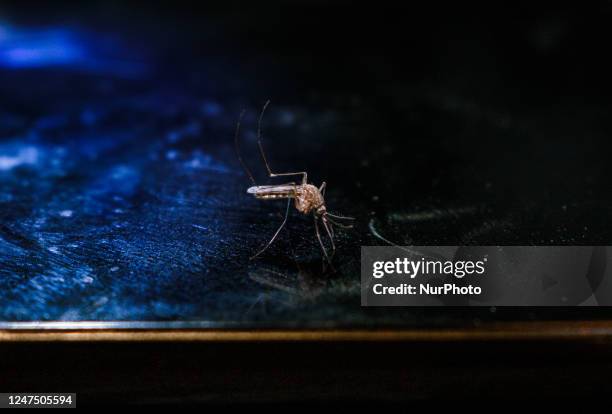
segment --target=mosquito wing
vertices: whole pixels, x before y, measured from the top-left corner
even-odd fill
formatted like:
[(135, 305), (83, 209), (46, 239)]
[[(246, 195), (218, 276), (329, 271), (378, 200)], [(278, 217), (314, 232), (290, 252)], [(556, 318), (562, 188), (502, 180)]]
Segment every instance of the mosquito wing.
[(284, 185), (275, 185), (253, 186), (247, 189), (247, 193), (252, 194), (259, 199), (266, 199), (289, 198), (295, 198), (295, 185), (291, 184), (286, 184)]

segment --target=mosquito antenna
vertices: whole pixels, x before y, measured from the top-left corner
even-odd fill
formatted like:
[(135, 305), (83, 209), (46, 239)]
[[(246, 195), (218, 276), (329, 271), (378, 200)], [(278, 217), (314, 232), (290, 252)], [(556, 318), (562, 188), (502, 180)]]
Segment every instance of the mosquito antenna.
[(258, 120), (257, 139), (260, 152), (261, 155), (269, 175), (273, 174), (268, 163), (263, 147), (262, 142), (261, 126), (263, 117), (266, 110), (266, 109), (270, 103), (270, 100), (267, 100), (264, 105), (261, 112)]
[(242, 167), (249, 178), (253, 184), (253, 185), (257, 185), (255, 180), (251, 172), (246, 165), (241, 156), (240, 152), (239, 141), (238, 141), (241, 122), (245, 114), (245, 110), (243, 109), (239, 117), (236, 128), (235, 137), (234, 141), (236, 154), (239, 161)]
[(331, 219), (328, 214), (327, 218), (326, 216), (327, 221), (328, 221), (334, 225), (344, 229), (352, 229), (353, 227), (353, 225), (347, 225), (339, 223)]
[(355, 218), (351, 217), (335, 215), (331, 213), (327, 212), (326, 215), (329, 217), (342, 220), (342, 219), (349, 220), (356, 220)]

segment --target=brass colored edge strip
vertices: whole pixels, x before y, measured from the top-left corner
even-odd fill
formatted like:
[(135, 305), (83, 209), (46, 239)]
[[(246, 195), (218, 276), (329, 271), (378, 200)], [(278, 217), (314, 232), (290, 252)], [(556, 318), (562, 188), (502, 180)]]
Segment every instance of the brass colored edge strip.
[(106, 329), (94, 330), (0, 330), (0, 342), (87, 342), (92, 341), (115, 342), (165, 342), (169, 341), (188, 342), (302, 342), (307, 341), (334, 342), (338, 341), (359, 342), (391, 342), (395, 341), (416, 342), (505, 341), (525, 341), (558, 340), (612, 342), (612, 321), (573, 321), (571, 322), (547, 322), (501, 323), (473, 328), (454, 329), (366, 330), (225, 330), (215, 329), (163, 330), (110, 330)]

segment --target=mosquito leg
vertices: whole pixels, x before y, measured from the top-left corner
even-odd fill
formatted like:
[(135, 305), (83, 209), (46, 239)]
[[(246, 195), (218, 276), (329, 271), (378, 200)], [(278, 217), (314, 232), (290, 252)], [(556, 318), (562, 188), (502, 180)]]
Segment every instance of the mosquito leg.
[(335, 237), (335, 232), (333, 226), (328, 223), (330, 222), (326, 223), (329, 230), (331, 232), (331, 236), (334, 237)]
[(269, 177), (274, 178), (274, 177), (289, 176), (302, 175), (302, 184), (307, 184), (307, 172), (302, 172), (282, 173), (273, 173), (271, 172), (269, 167), (267, 167), (269, 172)]
[(318, 223), (316, 216), (315, 215), (314, 219), (316, 235), (327, 262), (331, 265), (331, 260), (329, 256), (321, 238)]
[(324, 220), (322, 220), (323, 225), (329, 237), (331, 243), (332, 249), (332, 253), (331, 255), (332, 259), (335, 254), (336, 249), (334, 241), (333, 231), (330, 230), (328, 223)]
[(325, 223), (323, 224), (327, 224), (326, 228), (328, 229), (328, 232), (330, 232), (332, 237), (335, 237), (335, 232), (333, 226), (329, 224), (335, 224), (335, 222), (327, 217), (326, 213), (325, 215), (321, 216), (321, 220)]
[(322, 196), (325, 196), (326, 184), (326, 182), (323, 182), (320, 187), (319, 190)]
[(261, 127), (263, 117), (264, 113), (270, 102), (268, 99), (264, 105), (258, 120), (257, 141), (261, 156), (270, 177), (272, 178), (282, 176), (289, 176), (302, 175), (302, 184), (307, 184), (307, 173), (305, 172), (276, 173), (272, 172), (263, 148), (262, 140)]
[(274, 241), (286, 223), (288, 218), (291, 200), (291, 198), (288, 198), (286, 211), (285, 214), (283, 222), (281, 224), (273, 236), (267, 244), (260, 251), (250, 258), (251, 260), (256, 258), (264, 252)]

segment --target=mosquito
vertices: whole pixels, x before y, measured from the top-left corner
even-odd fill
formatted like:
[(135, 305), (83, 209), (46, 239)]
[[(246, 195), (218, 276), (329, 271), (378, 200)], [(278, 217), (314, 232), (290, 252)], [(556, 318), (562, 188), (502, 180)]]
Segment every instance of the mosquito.
[[(261, 157), (266, 168), (269, 178), (293, 176), (301, 176), (301, 183), (290, 182), (278, 185), (257, 185), (256, 181), (240, 155), (240, 150), (238, 141), (241, 122), (245, 112), (241, 113), (236, 129), (235, 138), (235, 147), (238, 159), (253, 185), (247, 189), (247, 193), (252, 195), (257, 199), (264, 200), (287, 199), (287, 206), (285, 212), (284, 219), (272, 237), (262, 249), (250, 258), (255, 259), (270, 247), (286, 224), (288, 218), (292, 199), (296, 210), (305, 215), (312, 214), (314, 221), (315, 233), (325, 259), (330, 265), (336, 249), (334, 241), (334, 226), (347, 229), (352, 228), (352, 224), (341, 223), (342, 220), (355, 220), (355, 218), (336, 215), (327, 211), (324, 197), (326, 188), (326, 182), (322, 183), (320, 187), (308, 183), (307, 172), (294, 172), (276, 173), (272, 171), (263, 148), (261, 129), (262, 119), (270, 101), (268, 100), (264, 105), (258, 119), (257, 134), (257, 141)], [(320, 223), (329, 239), (331, 247), (331, 255), (327, 250), (321, 236)]]

